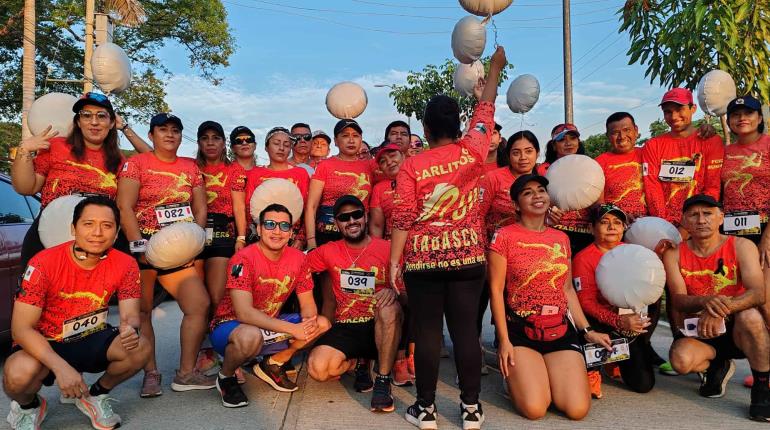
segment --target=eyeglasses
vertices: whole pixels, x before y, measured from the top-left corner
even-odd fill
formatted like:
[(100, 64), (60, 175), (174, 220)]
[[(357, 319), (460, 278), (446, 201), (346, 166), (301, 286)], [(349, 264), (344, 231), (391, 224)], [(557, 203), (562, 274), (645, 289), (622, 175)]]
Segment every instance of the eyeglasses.
[(110, 116), (108, 112), (102, 111), (94, 112), (86, 110), (81, 110), (78, 114), (80, 118), (89, 123), (95, 116), (99, 122), (107, 122), (110, 120)]
[(289, 232), (291, 229), (291, 223), (285, 221), (281, 222), (277, 222), (272, 220), (265, 220), (262, 224), (263, 227), (268, 230), (273, 230), (277, 227), (283, 232)]
[(255, 143), (255, 139), (249, 136), (237, 136), (232, 143), (232, 145), (243, 145)]
[(312, 137), (312, 134), (308, 133), (306, 134), (293, 134), (291, 135), (294, 140), (297, 141), (302, 140), (306, 141), (310, 141)]
[(351, 219), (356, 220), (363, 218), (364, 214), (364, 211), (360, 209), (353, 211), (339, 214), (335, 217), (337, 221), (344, 222), (349, 222)]

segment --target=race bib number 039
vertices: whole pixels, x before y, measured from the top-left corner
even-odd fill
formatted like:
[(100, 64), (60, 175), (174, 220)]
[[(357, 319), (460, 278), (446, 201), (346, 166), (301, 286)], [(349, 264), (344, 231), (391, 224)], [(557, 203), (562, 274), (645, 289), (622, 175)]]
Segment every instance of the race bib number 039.
[(607, 350), (602, 346), (594, 343), (589, 343), (584, 346), (584, 351), (587, 367), (595, 367), (603, 364), (626, 360), (630, 358), (630, 352), (628, 342), (626, 338), (612, 339), (612, 350), (611, 352)]
[(658, 177), (661, 181), (670, 182), (684, 182), (684, 183), (692, 181), (695, 174), (695, 163), (692, 161), (670, 161), (664, 160), (661, 165)]
[(760, 217), (758, 212), (752, 211), (743, 211), (741, 212), (733, 212), (725, 214), (723, 226), (724, 232), (728, 234), (741, 235), (747, 235), (760, 234), (761, 232)]
[(288, 340), (292, 338), (291, 334), (285, 333), (275, 332), (260, 328), (263, 338), (263, 345), (268, 345)]
[(155, 212), (158, 223), (162, 227), (179, 222), (194, 222), (194, 218), (189, 203), (176, 203), (178, 204), (163, 205), (155, 207)]
[(346, 293), (351, 293), (366, 296), (370, 296), (374, 294), (375, 290), (375, 273), (355, 270), (343, 269), (340, 274), (341, 290)]
[(64, 321), (62, 331), (62, 342), (70, 342), (79, 339), (104, 328), (108, 314), (108, 308), (103, 308), (98, 310)]

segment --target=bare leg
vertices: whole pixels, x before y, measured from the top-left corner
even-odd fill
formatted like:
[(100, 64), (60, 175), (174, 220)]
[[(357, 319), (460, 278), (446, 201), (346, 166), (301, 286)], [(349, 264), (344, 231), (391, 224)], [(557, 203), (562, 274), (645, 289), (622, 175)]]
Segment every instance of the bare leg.
[(28, 404), (34, 400), (36, 394), (40, 389), (43, 381), (50, 371), (33, 357), (22, 350), (16, 352), (7, 358), (3, 370), (3, 387), (5, 392), (8, 397), (22, 405)]
[(508, 372), (509, 376), (506, 381), (508, 385), (512, 403), (515, 409), (527, 419), (534, 420), (542, 418), (546, 413), (551, 401), (551, 394), (548, 370), (543, 356), (536, 351), (525, 347), (514, 347), (514, 366), (508, 366)]
[(223, 376), (229, 377), (233, 376), (238, 367), (250, 359), (256, 356), (262, 347), (263, 339), (261, 332), (257, 327), (246, 324), (241, 324), (230, 333), (224, 357), (222, 366), (220, 371)]
[(211, 302), (211, 315), (215, 311), (217, 306), (225, 294), (225, 287), (227, 276), (227, 266), (229, 259), (225, 257), (213, 257), (205, 260), (205, 274), (206, 286)]
[(760, 312), (756, 308), (752, 308), (740, 312), (735, 315), (733, 334), (735, 344), (747, 357), (751, 367), (754, 371), (764, 372), (770, 370), (770, 336), (765, 326), (763, 318)]
[(157, 278), (157, 272), (151, 268), (140, 272), (140, 276), (142, 287), (142, 293), (140, 313), (141, 331), (142, 336), (147, 340), (150, 349), (149, 358), (144, 368), (145, 372), (157, 371), (157, 365), (155, 353), (155, 339), (154, 330), (152, 324), (152, 318), (153, 302), (155, 282)]
[(349, 360), (341, 351), (326, 345), (321, 345), (316, 347), (312, 350), (308, 359), (308, 372), (312, 378), (320, 382), (324, 382), (331, 378), (342, 375), (355, 365), (355, 359)]
[(708, 368), (710, 363), (716, 356), (716, 350), (711, 346), (692, 338), (682, 338), (673, 342), (669, 353), (669, 357), (672, 367), (680, 374), (686, 374), (694, 372), (705, 372)]
[(295, 353), (313, 344), (318, 337), (330, 329), (331, 323), (324, 317), (319, 315), (317, 321), (320, 329), (319, 333), (315, 338), (305, 341), (291, 340), (288, 348), (272, 355), (273, 362), (285, 363), (292, 359)]
[(105, 372), (99, 379), (99, 385), (107, 389), (111, 389), (134, 375), (145, 366), (150, 357), (151, 350), (149, 342), (145, 337), (140, 337), (138, 346), (131, 350), (124, 350), (119, 337), (114, 338), (107, 351), (107, 358), (110, 363)]
[(564, 413), (569, 419), (580, 420), (586, 416), (590, 408), (590, 392), (584, 358), (576, 351), (565, 350), (546, 354), (544, 358), (549, 377), (552, 400), (555, 406)]
[(399, 343), (403, 316), (399, 304), (395, 301), (393, 304), (375, 309), (375, 342), (378, 352), (379, 375), (385, 375), (390, 374), (395, 358), (396, 351)]

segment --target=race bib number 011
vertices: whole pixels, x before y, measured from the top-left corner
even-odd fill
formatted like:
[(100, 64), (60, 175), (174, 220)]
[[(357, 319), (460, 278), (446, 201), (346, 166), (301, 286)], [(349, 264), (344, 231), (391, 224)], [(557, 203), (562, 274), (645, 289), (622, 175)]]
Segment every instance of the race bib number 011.
[(106, 324), (108, 313), (108, 308), (103, 308), (98, 310), (64, 321), (62, 331), (62, 342), (70, 342), (79, 339), (99, 330), (103, 329)]
[(340, 274), (341, 290), (346, 293), (356, 294), (366, 296), (372, 296), (375, 291), (375, 273), (355, 270), (343, 269)]
[(611, 352), (607, 350), (601, 345), (593, 343), (589, 343), (584, 346), (584, 351), (587, 367), (595, 367), (603, 364), (626, 360), (630, 358), (630, 352), (628, 342), (626, 338), (612, 339), (612, 350)]
[(661, 165), (658, 177), (661, 181), (670, 182), (684, 182), (682, 183), (690, 182), (694, 178), (696, 165), (693, 161), (670, 161), (664, 160)]
[(260, 328), (263, 338), (263, 345), (268, 345), (288, 340), (292, 338), (292, 335), (285, 333), (275, 332)]
[(761, 232), (760, 217), (758, 212), (752, 211), (744, 211), (740, 212), (733, 212), (725, 214), (723, 229), (725, 233), (737, 235), (747, 235), (760, 234)]
[(179, 222), (194, 222), (194, 218), (189, 203), (176, 203), (178, 204), (163, 205), (155, 207), (155, 212), (158, 224), (162, 227)]

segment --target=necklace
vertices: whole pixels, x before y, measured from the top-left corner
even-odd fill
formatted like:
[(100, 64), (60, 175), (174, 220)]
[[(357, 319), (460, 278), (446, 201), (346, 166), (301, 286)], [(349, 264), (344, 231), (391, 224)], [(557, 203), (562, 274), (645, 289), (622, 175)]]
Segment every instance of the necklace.
[(351, 263), (350, 267), (352, 268), (356, 267), (356, 263), (359, 258), (364, 255), (364, 253), (368, 247), (371, 243), (371, 238), (368, 244), (363, 248), (358, 256), (354, 259), (351, 256), (348, 250), (348, 247), (346, 243), (343, 243), (343, 248), (350, 261), (351, 259)]

